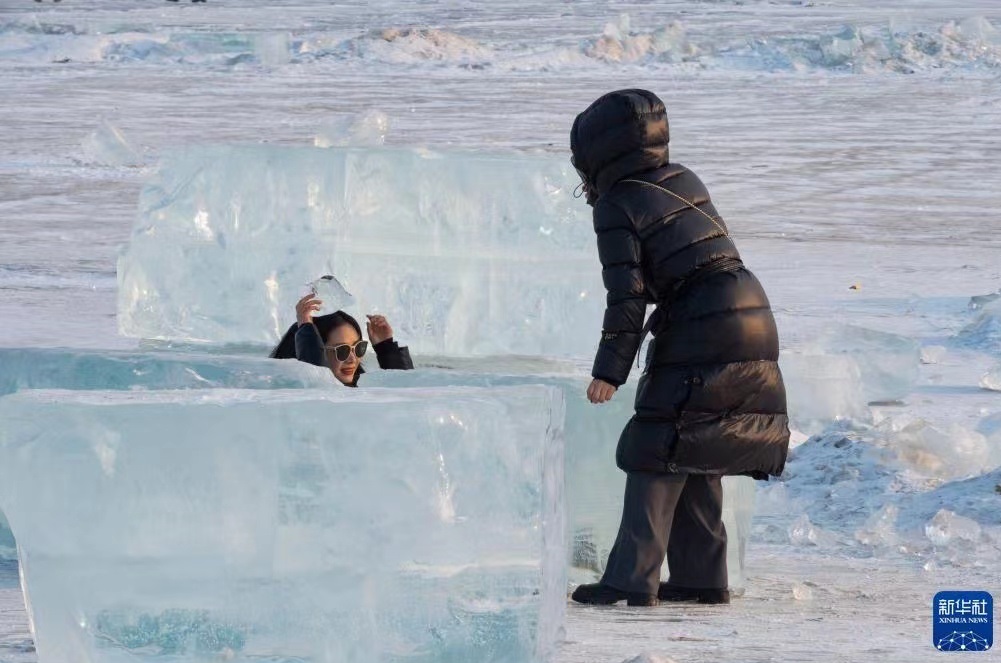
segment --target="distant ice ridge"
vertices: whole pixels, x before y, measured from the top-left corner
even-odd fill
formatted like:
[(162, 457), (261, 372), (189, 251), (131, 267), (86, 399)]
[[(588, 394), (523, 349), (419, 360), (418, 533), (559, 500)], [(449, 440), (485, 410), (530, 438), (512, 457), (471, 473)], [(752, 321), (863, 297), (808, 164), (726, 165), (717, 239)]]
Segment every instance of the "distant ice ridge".
[(600, 34), (573, 46), (520, 42), (490, 43), (447, 29), (392, 24), (367, 31), (201, 33), (139, 27), (115, 27), (104, 31), (81, 25), (7, 23), (0, 26), (0, 63), (98, 62), (131, 63), (161, 62), (218, 67), (298, 65), (326, 59), (380, 63), (388, 65), (450, 67), (512, 71), (562, 70), (585, 67), (641, 64), (648, 67), (689, 67), (759, 71), (829, 71), (851, 73), (912, 73), (942, 69), (995, 69), (1001, 66), (1001, 33), (987, 18), (973, 17), (940, 25), (910, 25), (892, 21), (885, 25), (848, 26), (820, 34), (747, 34), (739, 39), (715, 40), (712, 36), (692, 37), (684, 23), (676, 19), (655, 27), (635, 27), (628, 13), (606, 23)]
[(413, 353), (461, 355), (516, 354), (578, 356), (590, 355), (597, 344), (604, 297), (588, 208), (570, 195), (578, 180), (568, 161), (549, 157), (428, 152), (414, 149), (346, 148), (226, 147), (190, 149), (167, 158), (141, 195), (139, 215), (128, 247), (119, 261), (119, 323), (123, 334), (142, 338), (219, 343), (273, 343), (294, 320), (294, 304), (306, 291), (306, 284), (325, 274), (334, 274), (357, 299), (356, 316), (377, 311), (388, 316), (400, 341), (409, 344)]
[(114, 391), (26, 391), (0, 398), (0, 501), (17, 535), (39, 660), (107, 662), (172, 655), (176, 661), (203, 660), (208, 654), (239, 662), (261, 659), (462, 663), (548, 660), (560, 637), (566, 603), (562, 401), (559, 391), (540, 386), (451, 389), (286, 391), (210, 390), (142, 392)]

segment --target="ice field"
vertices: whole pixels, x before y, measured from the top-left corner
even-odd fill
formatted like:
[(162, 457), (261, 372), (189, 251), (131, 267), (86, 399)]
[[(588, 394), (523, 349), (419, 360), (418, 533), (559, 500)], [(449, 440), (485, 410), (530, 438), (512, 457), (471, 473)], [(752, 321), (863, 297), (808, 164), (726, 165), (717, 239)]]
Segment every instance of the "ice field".
[[(623, 662), (932, 660), (931, 600), (940, 589), (975, 589), (1001, 593), (1001, 295), (1001, 6), (993, 0), (795, 0), (520, 3), (209, 0), (205, 5), (148, 0), (0, 1), (0, 492), (27, 564), (19, 569), (10, 531), (0, 515), (0, 661), (220, 660), (467, 661)], [(613, 469), (614, 436), (629, 413), (632, 383), (600, 410), (583, 399), (604, 299), (587, 206), (574, 198), (567, 134), (574, 115), (604, 91), (644, 86), (664, 97), (671, 120), (673, 156), (704, 179), (748, 266), (762, 279), (778, 318), (795, 446), (782, 479), (757, 486), (728, 485), (730, 540), (747, 542), (743, 568), (731, 549), (731, 579), (743, 594), (727, 607), (587, 608), (564, 601), (566, 582), (591, 581), (612, 535), (622, 475)], [(370, 371), (357, 393), (335, 389), (320, 369), (263, 359), (307, 282), (327, 272), (341, 276), (357, 301), (352, 313), (385, 312), (420, 368), (410, 374)], [(380, 431), (407, 431), (394, 442), (388, 495), (372, 486), (377, 459), (357, 449), (318, 445), (324, 422), (350, 410), (346, 431), (363, 445)], [(18, 571), (25, 571), (40, 646), (30, 632)], [(224, 432), (206, 449), (193, 435), (215, 427)], [(184, 453), (164, 453), (165, 440), (177, 440)], [(353, 523), (336, 537), (326, 523)]]

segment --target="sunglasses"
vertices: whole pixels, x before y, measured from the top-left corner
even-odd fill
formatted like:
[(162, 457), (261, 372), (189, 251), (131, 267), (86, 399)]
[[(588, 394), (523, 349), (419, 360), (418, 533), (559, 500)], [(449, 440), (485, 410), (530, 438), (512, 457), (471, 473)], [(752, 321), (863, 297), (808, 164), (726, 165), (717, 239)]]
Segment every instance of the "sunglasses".
[(352, 345), (342, 344), (331, 346), (323, 346), (327, 352), (332, 352), (337, 360), (341, 362), (347, 361), (352, 351), (359, 360), (366, 354), (368, 347), (368, 342), (363, 340)]

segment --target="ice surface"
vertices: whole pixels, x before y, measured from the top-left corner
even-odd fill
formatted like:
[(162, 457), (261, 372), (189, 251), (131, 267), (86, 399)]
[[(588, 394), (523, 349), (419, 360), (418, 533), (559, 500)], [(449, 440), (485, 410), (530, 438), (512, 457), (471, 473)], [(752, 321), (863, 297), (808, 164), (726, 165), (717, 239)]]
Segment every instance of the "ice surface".
[(604, 295), (587, 208), (571, 196), (576, 176), (564, 158), (443, 154), (408, 149), (239, 147), (191, 149), (166, 160), (155, 179), (145, 187), (130, 244), (119, 263), (119, 322), (123, 333), (136, 337), (222, 343), (273, 342), (294, 319), (294, 304), (304, 293), (304, 285), (322, 274), (334, 274), (359, 301), (353, 313), (383, 312), (412, 352), (460, 355), (507, 354), (587, 355), (597, 346)]
[[(544, 384), (561, 390), (566, 406), (566, 487), (568, 518), (571, 537), (568, 564), (573, 582), (592, 582), (600, 576), (618, 530), (626, 475), (615, 467), (614, 453), (621, 431), (633, 412), (635, 384), (627, 384), (620, 388), (611, 401), (599, 407), (588, 402), (585, 393), (588, 377), (572, 371), (571, 365), (527, 359), (521, 363), (499, 362), (485, 365), (470, 361), (458, 362), (463, 370), (427, 369), (411, 372), (386, 371), (366, 376), (365, 386), (424, 388), (448, 385), (482, 386), (532, 384)], [(724, 482), (724, 522), (728, 535), (728, 564), (730, 587), (738, 592), (746, 586), (745, 559), (755, 507), (755, 481), (746, 477), (725, 477)], [(667, 580), (669, 568), (664, 564), (661, 575)]]
[(40, 660), (122, 661), (173, 653), (178, 661), (220, 656), (230, 660), (277, 659), (359, 661), (524, 661), (548, 659), (562, 627), (565, 604), (562, 402), (559, 392), (540, 386), (481, 389), (285, 391), (212, 390), (159, 392), (25, 391), (0, 399), (0, 501), (16, 532)]

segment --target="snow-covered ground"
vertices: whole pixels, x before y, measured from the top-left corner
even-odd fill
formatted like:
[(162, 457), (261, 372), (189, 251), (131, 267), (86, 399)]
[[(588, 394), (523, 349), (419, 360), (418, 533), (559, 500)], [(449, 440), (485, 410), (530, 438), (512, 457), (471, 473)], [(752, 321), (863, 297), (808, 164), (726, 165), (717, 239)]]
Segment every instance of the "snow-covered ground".
[[(749, 265), (762, 277), (778, 316), (785, 351), (815, 356), (822, 333), (845, 323), (908, 337), (922, 347), (916, 383), (898, 403), (870, 407), (796, 447), (785, 478), (762, 488), (749, 561), (748, 593), (728, 608), (666, 606), (651, 610), (571, 607), (560, 661), (616, 663), (649, 652), (648, 661), (927, 660), (932, 658), (930, 605), (936, 591), (961, 588), (999, 592), (1001, 560), (1001, 392), (1001, 310), (969, 299), (1001, 289), (1001, 6), (995, 0), (793, 1), (450, 3), (209, 0), (204, 6), (148, 0), (64, 0), (59, 4), (0, 0), (0, 345), (132, 348), (136, 342), (116, 335), (114, 258), (130, 231), (140, 187), (167, 149), (187, 144), (236, 143), (314, 144), (359, 112), (378, 109), (390, 119), (387, 144), (567, 155), (572, 117), (603, 92), (619, 87), (646, 86), (663, 96), (671, 113), (673, 155), (704, 178)], [(13, 563), (0, 565), (0, 661), (34, 661)]]

